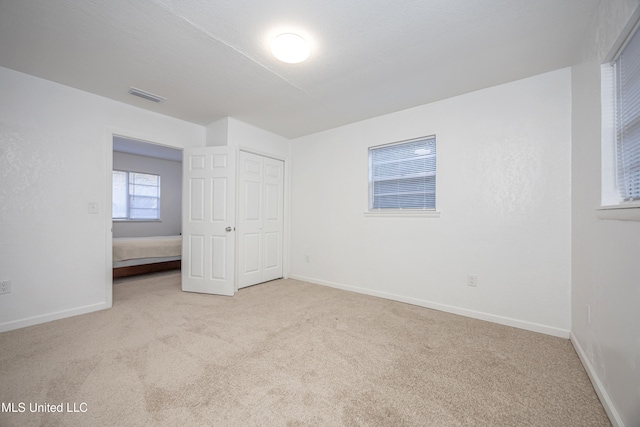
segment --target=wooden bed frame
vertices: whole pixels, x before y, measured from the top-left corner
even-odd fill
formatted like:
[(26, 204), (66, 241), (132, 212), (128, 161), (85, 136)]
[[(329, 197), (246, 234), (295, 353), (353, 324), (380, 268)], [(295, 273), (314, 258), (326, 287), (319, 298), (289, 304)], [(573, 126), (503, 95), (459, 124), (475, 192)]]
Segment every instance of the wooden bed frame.
[(112, 277), (117, 278), (141, 274), (156, 272), (181, 268), (181, 249), (182, 239), (181, 235), (167, 236), (129, 237), (113, 238), (113, 256)]
[(141, 274), (163, 271), (181, 268), (181, 260), (177, 260), (173, 261), (169, 261), (156, 263), (136, 265), (116, 268), (113, 268), (113, 278), (123, 277)]

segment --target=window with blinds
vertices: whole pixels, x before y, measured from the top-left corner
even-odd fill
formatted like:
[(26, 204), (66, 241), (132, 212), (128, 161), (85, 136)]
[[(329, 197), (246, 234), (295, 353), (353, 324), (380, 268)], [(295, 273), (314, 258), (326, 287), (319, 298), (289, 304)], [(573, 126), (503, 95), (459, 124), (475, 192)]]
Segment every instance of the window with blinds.
[(616, 156), (617, 178), (617, 185), (621, 196), (624, 201), (640, 201), (640, 32), (636, 31), (613, 63), (614, 71), (615, 99)]
[(113, 170), (113, 182), (112, 201), (112, 218), (116, 220), (160, 220), (160, 176), (151, 174)]
[(402, 210), (406, 209), (421, 210), (434, 210), (436, 199), (436, 139), (434, 135), (413, 140), (369, 148), (369, 210)]

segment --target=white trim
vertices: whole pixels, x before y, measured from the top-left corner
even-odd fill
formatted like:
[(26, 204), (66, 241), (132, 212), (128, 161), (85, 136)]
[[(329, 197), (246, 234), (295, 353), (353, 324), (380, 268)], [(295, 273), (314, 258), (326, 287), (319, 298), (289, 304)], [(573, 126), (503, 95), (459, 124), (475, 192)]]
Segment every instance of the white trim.
[(113, 140), (115, 136), (121, 134), (116, 132), (113, 128), (107, 128), (106, 137), (106, 196), (104, 213), (106, 221), (105, 233), (106, 237), (105, 257), (106, 257), (104, 282), (105, 280), (105, 308), (111, 308), (113, 304), (113, 272), (112, 268), (113, 256), (113, 221), (112, 216), (113, 166)]
[(612, 205), (617, 204), (621, 201), (620, 191), (617, 185), (616, 143), (615, 120), (615, 96), (614, 71), (611, 64), (605, 64), (601, 66), (601, 196), (600, 205)]
[(102, 302), (101, 303), (93, 304), (85, 306), (37, 316), (6, 322), (0, 324), (0, 332), (4, 332), (53, 321), (97, 311), (110, 308), (106, 303)]
[(425, 140), (436, 140), (436, 134), (432, 134), (424, 136), (418, 137), (402, 140), (389, 143), (385, 143), (374, 146), (367, 147), (369, 151), (374, 150), (378, 148), (386, 147), (396, 145), (404, 144), (413, 142)]
[(241, 145), (237, 145), (238, 151), (243, 151), (249, 153), (258, 155), (263, 157), (267, 157), (276, 160), (282, 161), (286, 163), (288, 157), (275, 154), (266, 151), (258, 150), (255, 149), (247, 146)]
[(476, 319), (482, 320), (526, 330), (562, 338), (568, 339), (570, 334), (569, 330), (554, 327), (520, 320), (492, 314), (467, 309), (415, 298), (357, 287), (298, 275), (291, 275), (290, 278), (320, 285), (328, 286), (339, 289), (401, 302)]
[(363, 213), (365, 217), (413, 217), (436, 218), (440, 218), (440, 211), (430, 210), (408, 210), (382, 210), (378, 211), (374, 210), (370, 211), (366, 211)]
[(608, 220), (638, 221), (640, 221), (640, 203), (631, 203), (629, 204), (612, 205), (606, 206), (601, 206), (596, 209), (596, 216), (601, 219)]
[(625, 427), (624, 423), (616, 409), (604, 386), (600, 380), (594, 368), (574, 333), (572, 331), (570, 335), (570, 340), (584, 367), (586, 372), (611, 422), (614, 427)]
[(291, 227), (291, 178), (292, 162), (290, 152), (291, 154), (291, 148), (289, 143), (289, 149), (287, 157), (283, 159), (284, 163), (284, 209), (283, 216), (284, 214), (283, 243), (283, 274), (284, 278), (288, 278), (291, 271), (291, 238), (292, 234)]

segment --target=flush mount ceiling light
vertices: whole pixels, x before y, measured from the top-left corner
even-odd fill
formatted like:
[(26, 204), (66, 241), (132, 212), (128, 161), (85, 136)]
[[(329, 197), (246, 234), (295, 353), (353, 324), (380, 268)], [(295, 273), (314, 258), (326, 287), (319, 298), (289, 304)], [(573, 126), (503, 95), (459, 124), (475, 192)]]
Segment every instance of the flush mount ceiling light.
[(271, 50), (274, 56), (281, 61), (294, 64), (299, 63), (309, 58), (310, 50), (308, 43), (299, 35), (291, 33), (285, 33), (277, 36), (273, 39), (271, 46)]

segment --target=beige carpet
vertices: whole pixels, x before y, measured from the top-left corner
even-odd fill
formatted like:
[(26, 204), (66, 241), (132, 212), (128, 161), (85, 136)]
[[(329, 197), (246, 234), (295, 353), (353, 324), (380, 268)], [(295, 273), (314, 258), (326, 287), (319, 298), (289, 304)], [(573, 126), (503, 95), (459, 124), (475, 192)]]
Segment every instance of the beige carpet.
[[(400, 303), (291, 280), (275, 281), (241, 290), (234, 298), (184, 293), (180, 291), (180, 274), (162, 273), (115, 283), (113, 309), (0, 334), (0, 402), (25, 412), (0, 413), (0, 426), (340, 426), (605, 426), (610, 424), (569, 341)], [(58, 408), (62, 402), (64, 413), (30, 412), (38, 404)]]

